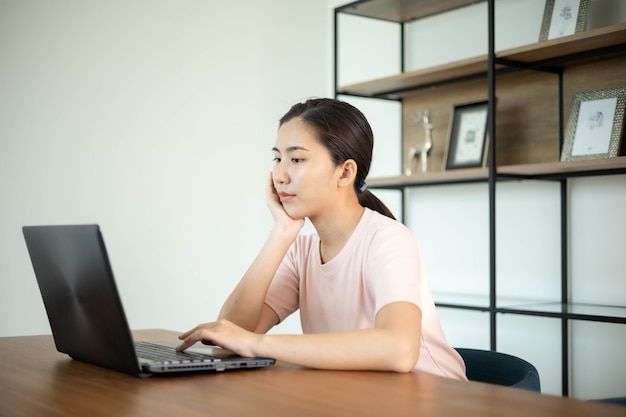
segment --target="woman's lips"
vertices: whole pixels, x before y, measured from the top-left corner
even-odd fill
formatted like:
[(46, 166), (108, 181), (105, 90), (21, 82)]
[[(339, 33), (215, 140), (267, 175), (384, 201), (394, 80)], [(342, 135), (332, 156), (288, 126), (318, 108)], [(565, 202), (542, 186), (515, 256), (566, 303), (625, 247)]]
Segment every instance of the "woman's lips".
[(294, 194), (284, 193), (286, 192), (281, 192), (278, 194), (281, 202), (284, 203), (288, 202), (294, 198), (295, 196)]

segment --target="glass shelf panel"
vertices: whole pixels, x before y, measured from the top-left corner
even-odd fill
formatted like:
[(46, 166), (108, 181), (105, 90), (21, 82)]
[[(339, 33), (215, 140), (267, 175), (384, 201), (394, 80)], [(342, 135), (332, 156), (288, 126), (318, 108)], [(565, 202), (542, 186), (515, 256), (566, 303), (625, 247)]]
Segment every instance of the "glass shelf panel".
[(604, 305), (582, 304), (577, 303), (573, 304), (565, 304), (558, 302), (538, 302), (532, 303), (527, 301), (526, 303), (517, 302), (498, 303), (498, 310), (505, 310), (512, 313), (517, 312), (521, 313), (526, 312), (531, 314), (535, 313), (561, 317), (562, 316), (573, 319), (626, 323), (626, 306), (610, 306)]
[(440, 306), (477, 309), (483, 309), (487, 310), (489, 307), (489, 297), (486, 295), (477, 295), (453, 293), (437, 292), (433, 292), (433, 295), (436, 305)]
[[(573, 320), (584, 320), (626, 324), (626, 306), (616, 306), (585, 304), (578, 303), (572, 304), (564, 304), (559, 302), (541, 301), (534, 301), (526, 299), (519, 299), (498, 297), (495, 312), (506, 314), (515, 314), (562, 318)], [(438, 292), (433, 292), (435, 303), (438, 307), (454, 308), (471, 310), (490, 311), (489, 302), (489, 297), (485, 295)]]

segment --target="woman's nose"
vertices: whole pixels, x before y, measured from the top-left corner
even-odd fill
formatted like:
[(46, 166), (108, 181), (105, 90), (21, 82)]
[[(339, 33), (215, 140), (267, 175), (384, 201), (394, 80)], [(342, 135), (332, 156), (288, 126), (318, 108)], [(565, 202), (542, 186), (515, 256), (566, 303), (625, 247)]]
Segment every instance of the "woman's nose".
[(273, 169), (273, 178), (274, 182), (278, 184), (282, 184), (288, 182), (288, 176), (285, 168), (281, 163), (277, 163)]

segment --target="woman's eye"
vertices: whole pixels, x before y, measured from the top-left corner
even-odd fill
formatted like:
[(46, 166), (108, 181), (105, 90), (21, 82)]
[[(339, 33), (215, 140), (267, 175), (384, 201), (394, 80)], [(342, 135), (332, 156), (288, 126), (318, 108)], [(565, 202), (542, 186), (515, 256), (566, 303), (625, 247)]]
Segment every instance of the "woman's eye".
[(299, 158), (293, 158), (290, 160), (294, 163), (297, 163), (302, 162), (303, 159)]
[(274, 157), (273, 160), (273, 162), (277, 163), (281, 161), (281, 158), (278, 157)]

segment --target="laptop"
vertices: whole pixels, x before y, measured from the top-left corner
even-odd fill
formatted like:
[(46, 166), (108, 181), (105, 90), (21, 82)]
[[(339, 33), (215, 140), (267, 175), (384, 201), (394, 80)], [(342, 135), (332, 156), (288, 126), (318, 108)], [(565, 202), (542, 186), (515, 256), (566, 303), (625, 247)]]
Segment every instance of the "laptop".
[(276, 362), (273, 358), (253, 358), (243, 357), (216, 346), (195, 345), (184, 352), (176, 352), (177, 341), (161, 342), (134, 342), (115, 282), (102, 234), (98, 225), (60, 225), (56, 226), (24, 226), (23, 232), (30, 257), (46, 310), (57, 350), (68, 355), (74, 359), (132, 375), (142, 377), (160, 374), (259, 368), (271, 366)]

